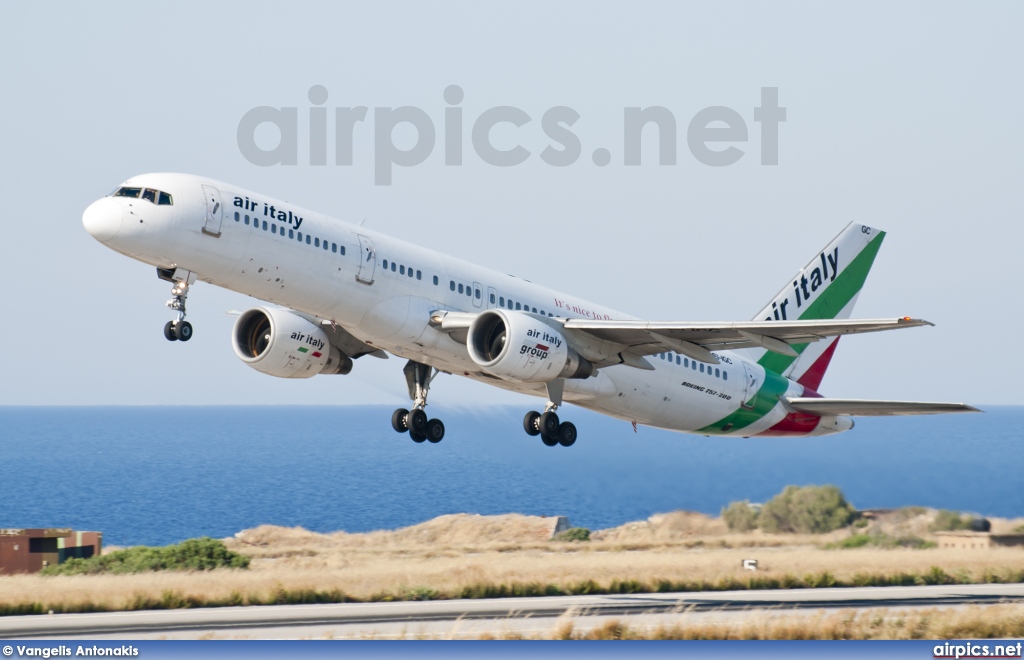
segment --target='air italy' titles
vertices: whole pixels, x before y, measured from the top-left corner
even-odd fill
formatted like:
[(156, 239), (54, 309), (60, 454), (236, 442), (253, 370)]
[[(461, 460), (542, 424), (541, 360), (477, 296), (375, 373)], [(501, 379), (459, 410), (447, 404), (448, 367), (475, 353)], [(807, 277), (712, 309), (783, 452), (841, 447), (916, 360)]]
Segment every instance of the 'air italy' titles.
[[(832, 254), (820, 253), (821, 266), (813, 268), (809, 273), (805, 271), (801, 273), (799, 279), (793, 282), (794, 291), (797, 309), (808, 303), (818, 288), (824, 288), (826, 278), (831, 282), (835, 280), (838, 270), (838, 247), (836, 247)], [(778, 320), (787, 320), (787, 307), (791, 302), (788, 296), (779, 303), (772, 302), (773, 317), (767, 317), (765, 321)]]
[[(273, 206), (263, 202), (263, 215), (280, 222), (292, 225), (294, 229), (298, 229), (303, 222), (303, 218), (292, 214), (291, 210), (287, 211), (277, 209)], [(235, 196), (234, 199), (234, 206), (252, 212), (257, 212), (260, 203), (255, 201), (250, 201), (248, 197), (243, 198)]]

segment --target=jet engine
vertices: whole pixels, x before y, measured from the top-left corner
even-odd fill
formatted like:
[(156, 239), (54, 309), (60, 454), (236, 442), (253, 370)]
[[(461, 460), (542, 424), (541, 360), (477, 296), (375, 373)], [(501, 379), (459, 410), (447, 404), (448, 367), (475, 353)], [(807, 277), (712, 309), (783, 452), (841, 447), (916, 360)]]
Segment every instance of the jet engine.
[(468, 351), (473, 361), (485, 372), (502, 379), (523, 382), (549, 382), (559, 378), (588, 378), (593, 372), (593, 365), (570, 347), (563, 333), (547, 322), (523, 313), (493, 309), (480, 313), (470, 325), (467, 338)]
[(308, 378), (318, 374), (348, 374), (352, 368), (352, 360), (330, 343), (327, 334), (315, 324), (303, 317), (287, 310), (265, 307), (256, 307), (243, 312), (236, 321), (232, 333), (232, 343), (236, 355), (249, 366), (265, 374), (283, 378)]

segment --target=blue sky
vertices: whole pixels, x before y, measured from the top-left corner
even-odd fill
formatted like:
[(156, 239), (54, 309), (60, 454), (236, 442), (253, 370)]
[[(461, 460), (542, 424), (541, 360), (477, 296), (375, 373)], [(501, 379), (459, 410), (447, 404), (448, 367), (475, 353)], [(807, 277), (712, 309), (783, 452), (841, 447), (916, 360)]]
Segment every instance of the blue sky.
[[(281, 382), (248, 369), (231, 353), (229, 309), (244, 309), (255, 300), (200, 284), (188, 300), (197, 335), (187, 346), (162, 339), (169, 288), (145, 265), (124, 258), (96, 243), (81, 227), (81, 210), (134, 173), (181, 171), (207, 175), (380, 230), (646, 318), (665, 320), (747, 320), (849, 220), (867, 223), (890, 232), (855, 310), (862, 317), (914, 315), (934, 321), (937, 327), (844, 339), (822, 388), (827, 395), (1021, 404), (1021, 349), (987, 339), (1021, 328), (1024, 140), (1020, 3), (860, 3), (856, 5), (703, 3), (525, 3), (183, 3), (50, 6), (6, 3), (0, 9), (0, 166), (6, 221), (0, 255), (6, 276), (0, 342), (8, 348), (0, 378), (0, 404), (307, 403), (403, 403), (401, 361), (359, 360), (352, 376)], [(407, 106), (423, 108), (438, 129), (438, 145), (422, 165), (395, 170), (392, 186), (374, 185), (373, 108)], [(261, 168), (244, 159), (236, 142), (237, 123), (248, 110), (259, 105), (299, 108), (299, 164)], [(316, 84), (329, 90), (325, 108), (368, 106), (367, 122), (356, 127), (352, 167), (309, 165), (307, 91)], [(686, 150), (686, 126), (698, 110), (725, 105), (741, 115), (749, 132), (742, 159), (726, 168), (703, 165)], [(657, 165), (656, 139), (644, 134), (644, 165), (623, 165), (623, 108), (667, 107), (678, 121), (677, 164)], [(494, 168), (470, 150), (470, 126), (488, 107), (519, 107), (533, 119), (522, 128), (497, 127), (495, 145), (521, 144), (533, 154), (521, 166)], [(540, 127), (543, 112), (558, 105), (575, 109), (583, 156), (570, 167), (552, 167), (538, 157), (549, 141)], [(777, 87), (788, 117), (779, 129), (779, 166), (761, 166), (759, 125), (752, 121), (762, 87)], [(446, 167), (442, 145), (446, 86), (463, 88), (464, 165)], [(473, 407), (522, 399), (451, 377), (437, 380), (432, 396), (448, 405)], [(608, 148), (612, 163), (600, 168), (590, 158), (594, 149)], [(399, 129), (395, 144), (410, 147), (414, 133)], [(275, 134), (261, 131), (256, 138), (272, 145)]]

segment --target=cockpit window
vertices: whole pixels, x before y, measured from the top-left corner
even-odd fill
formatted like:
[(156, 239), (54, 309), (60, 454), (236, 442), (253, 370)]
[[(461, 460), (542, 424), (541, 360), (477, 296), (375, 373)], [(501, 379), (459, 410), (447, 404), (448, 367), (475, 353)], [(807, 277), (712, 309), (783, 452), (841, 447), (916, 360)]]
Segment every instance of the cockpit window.
[(144, 189), (135, 187), (121, 187), (112, 193), (114, 197), (142, 198), (154, 204), (165, 205), (173, 205), (173, 198), (170, 194), (157, 190), (148, 188)]

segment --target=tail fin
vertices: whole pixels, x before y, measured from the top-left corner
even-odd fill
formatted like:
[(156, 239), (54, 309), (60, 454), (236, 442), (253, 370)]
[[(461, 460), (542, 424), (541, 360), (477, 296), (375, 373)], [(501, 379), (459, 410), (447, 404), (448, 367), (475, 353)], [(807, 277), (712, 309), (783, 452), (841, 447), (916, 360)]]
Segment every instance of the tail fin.
[[(755, 316), (753, 320), (840, 319), (850, 318), (855, 303), (885, 236), (885, 232), (865, 225), (851, 223), (787, 283), (768, 305)], [(761, 366), (786, 376), (813, 390), (817, 390), (834, 353), (838, 337), (811, 343), (792, 346), (798, 354), (796, 358), (752, 348), (751, 355)]]

